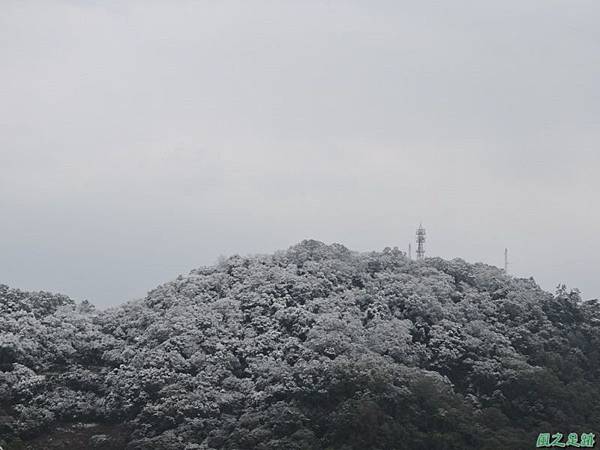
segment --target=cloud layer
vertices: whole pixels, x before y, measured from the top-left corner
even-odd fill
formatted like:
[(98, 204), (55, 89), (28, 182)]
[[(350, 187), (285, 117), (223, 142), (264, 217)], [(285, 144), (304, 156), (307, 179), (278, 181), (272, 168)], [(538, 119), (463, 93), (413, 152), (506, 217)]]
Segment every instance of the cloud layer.
[(106, 306), (143, 295), (147, 289), (193, 267), (212, 263), (220, 254), (266, 252), (309, 238), (339, 242), (358, 250), (408, 245), (420, 220), (429, 230), (428, 254), (502, 264), (504, 247), (510, 247), (513, 273), (534, 278), (549, 290), (561, 281), (582, 289), (586, 297), (600, 296), (600, 282), (592, 271), (600, 262), (600, 215), (597, 204), (600, 131), (599, 3), (590, 1), (412, 2), (244, 1), (98, 2), (91, 1), (3, 2), (0, 8), (0, 99), (0, 281), (19, 287), (59, 291)]

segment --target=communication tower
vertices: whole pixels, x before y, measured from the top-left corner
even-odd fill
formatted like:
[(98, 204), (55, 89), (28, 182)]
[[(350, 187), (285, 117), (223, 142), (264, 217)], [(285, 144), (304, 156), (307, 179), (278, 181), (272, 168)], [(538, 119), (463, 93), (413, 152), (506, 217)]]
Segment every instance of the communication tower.
[(417, 260), (421, 260), (424, 259), (425, 255), (425, 250), (426, 232), (422, 225), (423, 224), (420, 224), (418, 229), (417, 229), (416, 233), (417, 251), (416, 249)]

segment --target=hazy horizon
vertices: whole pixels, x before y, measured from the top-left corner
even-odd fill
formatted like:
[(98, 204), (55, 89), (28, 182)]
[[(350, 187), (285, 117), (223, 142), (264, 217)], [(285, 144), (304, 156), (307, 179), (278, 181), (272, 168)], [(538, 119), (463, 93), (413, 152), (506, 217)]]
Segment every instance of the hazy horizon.
[(164, 1), (57, 1), (3, 2), (0, 6), (0, 54), (5, 64), (0, 72), (0, 283), (21, 289), (59, 292), (106, 307), (144, 296), (148, 290), (194, 268), (214, 263), (220, 255), (270, 253), (310, 238), (364, 252), (397, 246), (405, 252), (421, 220), (428, 232), (427, 255), (503, 266), (504, 247), (510, 248), (510, 274), (533, 278), (549, 292), (560, 282), (581, 290), (584, 298), (600, 297), (600, 281), (595, 269), (600, 266), (600, 210), (596, 207), (600, 164), (600, 58), (600, 3), (589, 1), (420, 2)]
[[(318, 239), (307, 237), (286, 247), (278, 248), (263, 252), (243, 253), (235, 252), (228, 254), (220, 254), (211, 261), (202, 264), (198, 264), (186, 270), (166, 275), (166, 278), (156, 281), (154, 285), (142, 287), (137, 294), (132, 297), (115, 300), (109, 299), (107, 303), (102, 302), (96, 303), (93, 298), (87, 297), (77, 297), (70, 295), (74, 300), (79, 301), (87, 300), (94, 304), (102, 309), (109, 307), (119, 306), (129, 301), (144, 298), (150, 291), (163, 284), (171, 281), (181, 275), (186, 275), (193, 270), (203, 267), (216, 266), (222, 258), (228, 258), (236, 255), (244, 257), (253, 257), (263, 255), (268, 255), (278, 251), (284, 251), (293, 246), (300, 244), (305, 240), (315, 240), (323, 243), (327, 245), (336, 244), (340, 244), (346, 247), (351, 251), (355, 251), (361, 253), (367, 253), (373, 251), (382, 251), (387, 247), (392, 248), (396, 247), (408, 256), (408, 243), (405, 248), (402, 248), (395, 244), (375, 249), (364, 249), (358, 250), (350, 247), (340, 242), (324, 242)], [(64, 294), (69, 295), (63, 290), (52, 290), (44, 288), (29, 288), (8, 284), (10, 288), (14, 288), (27, 291), (47, 291), (57, 294)], [(467, 260), (466, 262), (473, 264), (481, 263), (490, 265), (501, 269), (504, 267), (503, 252), (502, 248), (502, 258), (497, 258), (498, 260), (502, 259), (502, 262), (492, 262), (480, 260)], [(540, 283), (533, 274), (518, 274), (512, 273), (511, 269), (512, 263), (509, 256), (509, 275), (519, 278), (526, 278), (533, 277), (538, 284)], [(459, 255), (447, 257), (443, 257), (439, 255), (431, 255), (426, 253), (426, 258), (441, 257), (446, 260), (459, 259), (465, 259)], [(412, 259), (416, 261), (416, 242), (410, 241), (412, 248)], [(557, 286), (540, 286), (549, 292), (553, 292)], [(569, 285), (571, 289), (578, 288), (577, 286)], [(7, 284), (6, 282), (0, 281), (0, 284)]]

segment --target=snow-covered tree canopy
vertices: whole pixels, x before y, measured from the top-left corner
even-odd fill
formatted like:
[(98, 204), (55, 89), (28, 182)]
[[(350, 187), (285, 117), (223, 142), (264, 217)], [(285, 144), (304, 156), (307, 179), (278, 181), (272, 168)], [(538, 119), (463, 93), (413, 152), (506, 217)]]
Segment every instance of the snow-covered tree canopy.
[(509, 277), (493, 266), (432, 258), (413, 262), (398, 250), (357, 254), (338, 244), (328, 246), (316, 241), (304, 241), (288, 250), (265, 256), (231, 257), (214, 266), (197, 269), (151, 291), (146, 298), (100, 313), (87, 303), (78, 305), (63, 295), (28, 293), (0, 286), (0, 444), (6, 449), (98, 448), (109, 449), (342, 449), (529, 449), (540, 431), (585, 432), (600, 430), (600, 307), (596, 301), (582, 302), (577, 293), (560, 287), (554, 296), (542, 290), (532, 280)]

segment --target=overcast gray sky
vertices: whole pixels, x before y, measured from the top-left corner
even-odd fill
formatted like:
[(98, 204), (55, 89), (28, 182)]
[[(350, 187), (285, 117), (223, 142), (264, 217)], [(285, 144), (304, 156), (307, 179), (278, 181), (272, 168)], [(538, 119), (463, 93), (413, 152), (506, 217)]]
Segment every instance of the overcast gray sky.
[(596, 194), (600, 191), (600, 2), (592, 0), (400, 1), (23, 1), (2, 0), (0, 10), (0, 282), (19, 288), (57, 291), (104, 306), (139, 297), (158, 284), (201, 265), (211, 264), (221, 255), (271, 252), (310, 238), (341, 243), (355, 250), (376, 250), (396, 245), (405, 250), (421, 219), (428, 232), (427, 254), (503, 265), (503, 247), (509, 247), (513, 274), (533, 277), (549, 291), (562, 282), (581, 289), (586, 298), (600, 296), (600, 211)]

